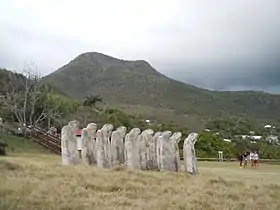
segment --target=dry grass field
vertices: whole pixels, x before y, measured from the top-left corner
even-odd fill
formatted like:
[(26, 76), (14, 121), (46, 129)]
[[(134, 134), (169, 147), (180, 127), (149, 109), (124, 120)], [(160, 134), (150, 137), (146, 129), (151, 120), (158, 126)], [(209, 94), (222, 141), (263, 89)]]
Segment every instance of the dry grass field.
[(60, 166), (60, 157), (49, 154), (30, 154), (12, 154), (5, 157), (0, 157), (0, 210), (13, 210), (54, 209), (67, 210), (98, 209), (158, 209), (162, 210), (169, 209), (239, 209), (263, 209), (280, 209), (280, 165), (261, 164), (259, 169), (240, 169), (236, 163), (199, 162), (200, 175), (196, 176), (191, 176), (183, 173), (139, 172), (128, 171), (122, 168), (117, 168), (109, 170), (101, 169), (79, 165), (75, 166)]

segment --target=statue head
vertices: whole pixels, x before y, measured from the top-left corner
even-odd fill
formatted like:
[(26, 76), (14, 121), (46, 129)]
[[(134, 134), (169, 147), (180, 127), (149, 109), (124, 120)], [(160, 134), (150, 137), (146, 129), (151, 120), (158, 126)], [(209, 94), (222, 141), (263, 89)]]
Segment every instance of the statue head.
[(151, 129), (147, 129), (142, 132), (143, 133), (150, 135), (153, 135), (154, 133), (155, 132)]
[(172, 132), (170, 131), (164, 131), (162, 134), (163, 139), (164, 138), (168, 138), (168, 139), (172, 136)]
[(193, 144), (194, 145), (196, 143), (198, 135), (197, 133), (190, 133), (189, 136), (184, 140), (187, 141), (189, 143)]
[(103, 125), (103, 126), (101, 130), (105, 131), (109, 136), (112, 132), (113, 130), (113, 125), (111, 124), (107, 124)]
[(129, 133), (129, 137), (133, 138), (134, 139), (139, 138), (137, 137), (141, 134), (141, 130), (138, 128), (133, 128)]
[(177, 143), (179, 143), (181, 139), (182, 135), (182, 133), (180, 132), (175, 132), (171, 137), (171, 139), (175, 141)]
[(121, 126), (117, 128), (117, 130), (119, 133), (122, 139), (125, 137), (127, 130), (128, 129), (124, 126)]

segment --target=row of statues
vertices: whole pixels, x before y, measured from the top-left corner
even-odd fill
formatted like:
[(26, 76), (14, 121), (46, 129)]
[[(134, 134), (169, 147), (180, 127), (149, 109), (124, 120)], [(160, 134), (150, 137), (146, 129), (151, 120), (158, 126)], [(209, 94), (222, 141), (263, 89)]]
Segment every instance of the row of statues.
[[(124, 166), (128, 169), (135, 170), (147, 170), (170, 171), (174, 171), (178, 172), (182, 171), (178, 145), (181, 140), (182, 134), (179, 132), (172, 133), (171, 131), (158, 132), (154, 133), (153, 129), (147, 129), (141, 132), (140, 128), (134, 128), (129, 132), (127, 134), (127, 127), (121, 126), (113, 131), (113, 126), (110, 124), (105, 124), (101, 129), (97, 129), (97, 124), (91, 123), (85, 128), (82, 129), (81, 138), (81, 148), (80, 155), (77, 149), (77, 138), (75, 132), (78, 126), (78, 121), (71, 121), (68, 125), (64, 126), (61, 133), (61, 148), (62, 164), (67, 165), (77, 164), (81, 162), (84, 164), (96, 166), (102, 168), (112, 168), (118, 166)], [(196, 133), (192, 133), (184, 140), (183, 149), (183, 157), (184, 167), (183, 171), (193, 174), (197, 174), (198, 172), (194, 146), (196, 142), (198, 134)]]

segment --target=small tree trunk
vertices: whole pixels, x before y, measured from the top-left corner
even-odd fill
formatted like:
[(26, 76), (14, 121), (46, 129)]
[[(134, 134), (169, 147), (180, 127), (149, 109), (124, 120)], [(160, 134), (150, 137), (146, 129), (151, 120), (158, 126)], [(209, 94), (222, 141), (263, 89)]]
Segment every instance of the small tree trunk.
[(50, 114), (49, 116), (48, 114), (48, 130), (50, 130), (51, 124)]

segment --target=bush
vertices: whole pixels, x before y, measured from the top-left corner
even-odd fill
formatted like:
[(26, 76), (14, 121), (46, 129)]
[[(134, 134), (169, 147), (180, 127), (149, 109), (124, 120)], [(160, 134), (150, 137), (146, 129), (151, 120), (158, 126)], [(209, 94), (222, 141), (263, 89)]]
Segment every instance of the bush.
[(6, 150), (7, 144), (2, 142), (0, 142), (0, 155), (6, 155)]

